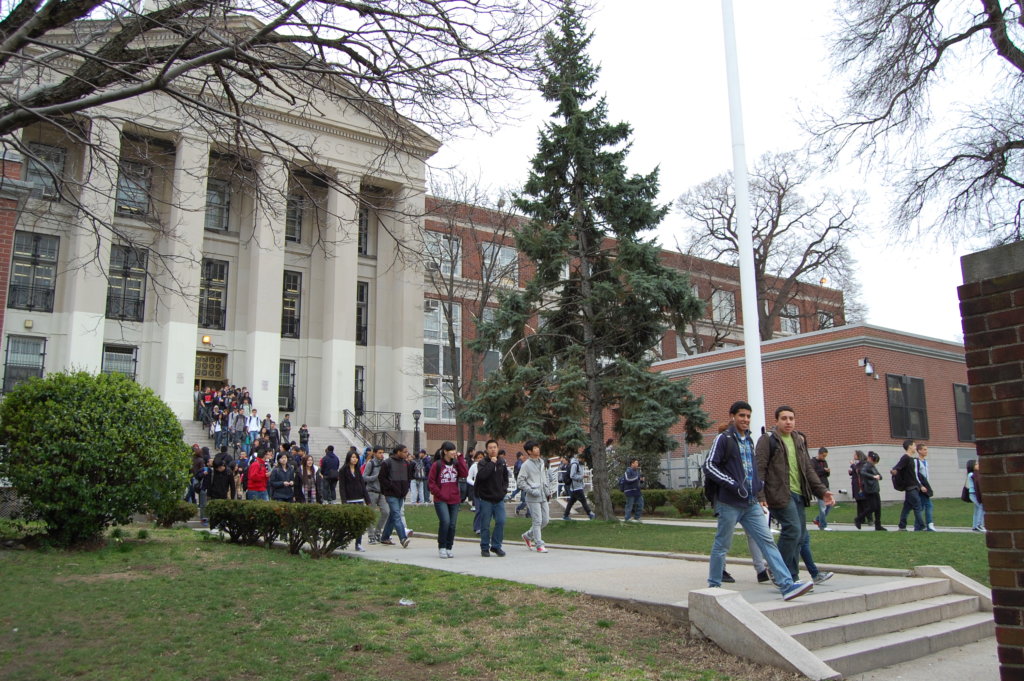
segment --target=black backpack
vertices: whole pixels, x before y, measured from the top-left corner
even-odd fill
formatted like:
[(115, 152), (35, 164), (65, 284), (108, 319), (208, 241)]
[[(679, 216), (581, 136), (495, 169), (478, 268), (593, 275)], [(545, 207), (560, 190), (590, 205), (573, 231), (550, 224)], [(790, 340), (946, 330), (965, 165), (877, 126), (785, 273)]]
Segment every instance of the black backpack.
[[(714, 453), (713, 447), (703, 465), (704, 489), (704, 496), (712, 505), (717, 496), (720, 485), (718, 483), (708, 471), (708, 465)], [(729, 460), (729, 450), (726, 449), (720, 462), (723, 467)]]
[(571, 484), (571, 479), (570, 474), (569, 465), (562, 465), (559, 471), (558, 476), (558, 483), (565, 485)]

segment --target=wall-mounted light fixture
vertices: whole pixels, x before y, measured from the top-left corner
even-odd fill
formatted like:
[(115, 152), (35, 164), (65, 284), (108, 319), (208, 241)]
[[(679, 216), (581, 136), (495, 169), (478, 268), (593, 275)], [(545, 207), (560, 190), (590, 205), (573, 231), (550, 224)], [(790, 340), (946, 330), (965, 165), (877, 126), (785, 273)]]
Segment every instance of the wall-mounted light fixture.
[(869, 376), (869, 377), (873, 376), (877, 379), (874, 368), (867, 357), (858, 360), (858, 365), (864, 368), (865, 375)]
[(205, 336), (202, 336), (202, 344), (207, 346), (211, 346), (212, 344), (212, 340), (211, 336), (207, 335), (203, 335)]
[(30, 319), (26, 319), (25, 321), (24, 319), (24, 328), (27, 329), (32, 329), (34, 326), (34, 321)]

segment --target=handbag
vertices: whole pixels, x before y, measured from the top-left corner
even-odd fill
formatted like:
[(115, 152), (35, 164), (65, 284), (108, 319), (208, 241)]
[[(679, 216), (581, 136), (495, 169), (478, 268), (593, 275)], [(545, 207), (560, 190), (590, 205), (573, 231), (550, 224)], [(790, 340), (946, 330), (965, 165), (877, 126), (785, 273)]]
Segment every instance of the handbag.
[(962, 489), (961, 496), (961, 500), (968, 503), (973, 503), (970, 497), (970, 493), (968, 488), (965, 484)]

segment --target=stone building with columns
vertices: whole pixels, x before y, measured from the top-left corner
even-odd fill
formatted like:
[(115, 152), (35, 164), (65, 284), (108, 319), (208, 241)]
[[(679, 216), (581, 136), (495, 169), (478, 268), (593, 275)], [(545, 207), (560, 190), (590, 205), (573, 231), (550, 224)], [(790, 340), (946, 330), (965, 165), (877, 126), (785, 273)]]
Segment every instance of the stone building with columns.
[(88, 110), (88, 116), (22, 130), (23, 179), (31, 188), (11, 241), (4, 336), (4, 391), (30, 376), (68, 369), (124, 372), (160, 395), (181, 418), (192, 418), (195, 386), (230, 384), (248, 387), (261, 414), (291, 411), (295, 424), (341, 426), (345, 411), (380, 410), (408, 414), (418, 407), (422, 386), (423, 271), (404, 251), (418, 232), (425, 194), (425, 162), (440, 144), (411, 125), (399, 144), (363, 113), (327, 100), (299, 112), (285, 102), (265, 98), (249, 115), (273, 137), (289, 141), (289, 145), (240, 144), (181, 115), (177, 103), (158, 93)]

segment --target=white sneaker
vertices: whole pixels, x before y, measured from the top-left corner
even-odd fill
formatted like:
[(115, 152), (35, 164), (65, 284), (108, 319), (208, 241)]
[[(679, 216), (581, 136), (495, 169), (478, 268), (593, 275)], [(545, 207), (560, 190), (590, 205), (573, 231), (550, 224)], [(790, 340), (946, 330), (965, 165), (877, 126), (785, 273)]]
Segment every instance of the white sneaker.
[(359, 545), (355, 547), (355, 550), (358, 552), (366, 552), (366, 549), (361, 545)]
[(407, 538), (411, 538), (412, 537), (414, 533), (413, 530), (407, 528), (406, 530), (406, 534)]
[(447, 559), (449, 557), (447, 552), (444, 548), (438, 550), (439, 558), (443, 559)]
[(547, 548), (542, 545), (538, 545), (535, 550), (540, 553), (545, 553), (549, 552)]
[(454, 558), (454, 554), (452, 549), (446, 549), (447, 558), (452, 559), (450, 558)]
[(928, 529), (933, 530), (931, 531), (936, 531), (936, 528), (934, 523), (928, 523)]

